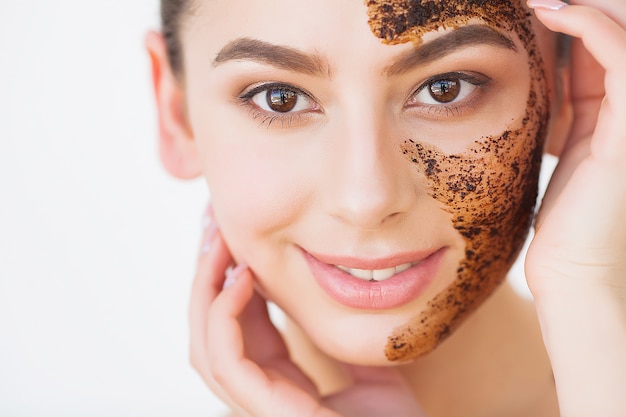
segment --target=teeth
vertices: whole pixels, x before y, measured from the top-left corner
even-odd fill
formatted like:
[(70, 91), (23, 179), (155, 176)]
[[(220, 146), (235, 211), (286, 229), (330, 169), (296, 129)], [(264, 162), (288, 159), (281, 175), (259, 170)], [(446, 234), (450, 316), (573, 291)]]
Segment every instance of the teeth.
[(368, 281), (383, 281), (388, 279), (399, 273), (407, 270), (417, 263), (406, 263), (395, 267), (379, 270), (365, 270), (353, 268), (349, 268), (341, 265), (336, 265), (337, 268), (357, 278)]
[(380, 281), (385, 280), (395, 275), (396, 273), (396, 268), (394, 267), (390, 268), (381, 270), (373, 270), (372, 273), (373, 279), (376, 281)]
[(372, 280), (373, 278), (373, 271), (369, 270), (351, 269), (351, 270), (347, 272), (351, 274), (351, 275), (364, 280)]
[(414, 266), (418, 263), (405, 263), (407, 264), (400, 265), (396, 267), (395, 268), (395, 272), (398, 273), (402, 272), (409, 269), (413, 266)]

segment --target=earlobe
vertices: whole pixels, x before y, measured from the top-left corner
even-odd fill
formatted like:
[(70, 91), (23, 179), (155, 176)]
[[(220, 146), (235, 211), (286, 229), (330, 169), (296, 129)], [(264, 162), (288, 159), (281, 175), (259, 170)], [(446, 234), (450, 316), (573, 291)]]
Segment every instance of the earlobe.
[(179, 81), (173, 73), (168, 59), (165, 41), (162, 35), (156, 32), (151, 32), (146, 35), (145, 45), (150, 57), (153, 85), (158, 115), (159, 139), (159, 151), (162, 164), (171, 175), (181, 179), (188, 179), (197, 177), (202, 173), (193, 134), (187, 117), (184, 90)]
[(571, 78), (569, 66), (564, 66), (559, 68), (555, 83), (556, 93), (554, 98), (555, 102), (552, 108), (552, 114), (548, 139), (546, 146), (546, 152), (552, 155), (559, 157), (563, 151), (567, 142), (573, 121), (573, 107), (570, 82)]

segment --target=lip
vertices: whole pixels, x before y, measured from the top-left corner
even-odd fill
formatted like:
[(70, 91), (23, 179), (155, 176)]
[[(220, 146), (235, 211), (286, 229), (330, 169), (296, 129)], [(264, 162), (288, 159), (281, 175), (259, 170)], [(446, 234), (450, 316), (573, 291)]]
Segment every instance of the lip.
[[(313, 254), (303, 249), (301, 251), (313, 275), (320, 286), (329, 296), (339, 303), (347, 307), (364, 310), (384, 310), (398, 308), (419, 297), (434, 279), (439, 269), (446, 247), (431, 251), (401, 254), (389, 257), (376, 259), (363, 259), (352, 257), (339, 257)], [(384, 269), (407, 263), (417, 264), (383, 281), (366, 281), (355, 277), (339, 269), (334, 265), (342, 265), (350, 268), (372, 270)]]

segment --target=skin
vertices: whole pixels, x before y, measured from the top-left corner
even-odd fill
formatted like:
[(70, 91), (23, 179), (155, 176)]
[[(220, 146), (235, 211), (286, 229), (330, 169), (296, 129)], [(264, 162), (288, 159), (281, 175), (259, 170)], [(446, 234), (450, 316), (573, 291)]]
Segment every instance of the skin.
[(407, 43), (422, 44), (424, 34), (442, 27), (460, 28), (476, 17), (494, 29), (516, 33), (528, 54), (531, 84), (524, 118), (501, 134), (481, 138), (468, 150), (452, 155), (415, 137), (403, 143), (402, 150), (428, 180), (431, 196), (444, 205), (446, 210), (452, 214), (452, 222), (465, 241), (465, 256), (459, 264), (456, 280), (428, 303), (428, 307), (408, 323), (394, 331), (386, 346), (386, 357), (392, 361), (413, 359), (429, 352), (456, 329), (501, 283), (519, 253), (532, 220), (537, 192), (538, 178), (550, 111), (549, 94), (543, 62), (532, 28), (530, 17), (522, 6), (506, 0), (500, 3), (430, 2), (424, 5), (399, 1), (368, 1), (370, 24), (373, 33), (388, 44)]
[[(611, 221), (626, 209), (624, 201), (617, 197), (623, 195), (623, 181), (616, 182), (614, 178), (623, 178), (623, 164), (617, 156), (625, 154), (623, 117), (618, 117), (626, 108), (622, 94), (625, 63), (615, 57), (626, 56), (623, 29), (605, 16), (585, 7), (573, 7), (557, 12), (541, 12), (540, 16), (550, 27), (582, 38), (606, 73), (607, 85), (611, 86), (599, 115), (601, 122), (594, 132), (595, 121), (593, 117), (579, 118), (566, 147), (566, 153), (550, 188), (537, 231), (537, 236), (528, 255), (529, 282), (537, 300), (537, 312), (542, 325), (543, 341), (539, 335), (530, 310), (522, 308), (523, 303), (504, 286), (497, 290), (447, 341), (429, 355), (397, 368), (402, 377), (399, 381), (396, 374), (378, 368), (367, 373), (350, 371), (352, 379), (351, 389), (341, 391), (343, 387), (335, 387), (336, 395), (323, 401), (320, 397), (328, 387), (319, 371), (319, 364), (330, 364), (327, 376), (336, 376), (340, 365), (329, 361), (323, 350), (314, 350), (303, 356), (307, 347), (323, 348), (315, 333), (315, 318), (326, 326), (331, 325), (324, 336), (333, 337), (333, 322), (325, 321), (324, 315), (333, 309), (322, 302), (309, 307), (318, 307), (308, 329), (306, 320), (299, 321), (297, 330), (306, 331), (300, 339), (301, 345), (292, 344), (289, 353), (264, 314), (263, 301), (252, 289), (253, 277), (248, 269), (240, 269), (235, 284), (221, 291), (225, 267), (232, 261), (230, 249), (238, 260), (248, 260), (245, 248), (236, 245), (235, 235), (226, 229), (227, 212), (216, 208), (215, 215), (223, 233), (206, 233), (213, 249), (201, 256), (191, 301), (191, 337), (192, 362), (206, 382), (229, 404), (242, 415), (274, 415), (279, 408), (285, 415), (338, 416), (329, 410), (337, 410), (343, 415), (381, 415), (380, 410), (375, 410), (365, 401), (358, 400), (360, 392), (363, 400), (375, 400), (374, 404), (401, 406), (395, 414), (404, 415), (423, 415), (407, 411), (419, 409), (413, 402), (405, 403), (407, 386), (430, 415), (512, 415), (513, 410), (521, 415), (559, 415), (554, 406), (554, 392), (545, 385), (537, 386), (549, 368), (543, 347), (545, 343), (554, 362), (554, 377), (556, 381), (563, 415), (574, 416), (600, 415), (620, 416), (625, 408), (622, 390), (626, 368), (623, 353), (626, 349), (626, 337), (618, 330), (624, 328), (623, 316), (619, 311), (624, 311), (623, 252), (626, 246), (619, 238), (626, 233), (615, 228), (624, 223)], [(223, 46), (229, 39), (219, 39), (219, 33), (208, 34), (203, 32), (204, 26), (190, 24), (185, 40), (188, 63), (195, 63), (196, 76), (192, 67), (186, 69), (184, 95), (164, 63), (163, 43), (155, 37), (151, 42), (155, 87), (161, 118), (161, 154), (165, 165), (170, 172), (179, 177), (196, 177), (202, 169), (206, 176), (210, 169), (206, 163), (208, 151), (222, 151), (221, 156), (237, 167), (229, 171), (224, 165), (224, 173), (232, 185), (250, 183), (267, 185), (261, 169), (252, 175), (246, 171), (247, 165), (238, 159), (256, 153), (256, 158), (252, 157), (243, 162), (259, 164), (260, 156), (268, 156), (285, 146), (291, 146), (294, 138), (299, 145), (307, 144), (301, 137), (291, 135), (289, 140), (281, 141), (290, 135), (272, 132), (272, 139), (283, 143), (272, 148), (272, 140), (265, 141), (262, 132), (249, 136), (263, 143), (249, 142), (232, 152), (227, 147), (215, 146), (227, 144), (237, 149), (237, 142), (245, 140), (234, 132), (245, 136), (245, 125), (240, 118), (227, 119), (223, 102), (213, 100), (225, 83), (209, 82), (202, 77), (214, 78), (217, 71), (206, 57), (207, 38)], [(396, 151), (412, 137), (401, 131), (415, 131), (410, 125), (404, 126), (395, 119), (383, 130), (372, 129), (382, 121), (372, 116), (384, 115), (383, 120), (396, 113), (376, 110), (371, 112), (357, 112), (360, 117), (341, 117), (347, 126), (357, 127), (365, 124), (358, 141), (351, 135), (332, 136), (335, 141), (333, 151), (353, 155), (343, 147), (353, 142), (361, 145), (347, 148), (360, 157), (343, 159), (338, 166), (351, 168), (345, 171), (335, 171), (333, 179), (327, 185), (337, 186), (346, 181), (345, 172), (353, 172), (355, 159), (363, 163), (363, 177), (352, 177), (363, 181), (357, 181), (337, 195), (327, 194), (332, 203), (346, 203), (345, 196), (355, 197), (354, 184), (379, 185), (379, 188), (369, 188), (364, 195), (380, 197), (386, 190), (401, 191), (397, 187), (406, 183), (398, 180), (409, 178), (415, 192), (398, 195), (420, 196), (417, 216), (397, 215), (403, 211), (391, 211), (396, 215), (382, 217), (386, 221), (378, 223), (377, 235), (386, 237), (393, 236), (394, 220), (410, 227), (407, 220), (418, 221), (426, 213), (433, 216), (448, 247), (450, 265), (457, 265), (462, 259), (467, 242), (460, 237), (444, 204), (432, 198), (427, 175), (420, 174), (413, 163)], [(320, 33), (322, 42), (312, 49), (322, 51), (339, 60), (346, 53), (347, 61), (334, 62), (333, 68), (351, 68), (350, 77), (331, 71), (335, 83), (327, 96), (316, 95), (325, 106), (325, 115), (346, 108), (341, 106), (329, 106), (332, 97), (350, 98), (350, 93), (357, 95), (347, 108), (359, 109), (359, 104), (379, 102), (364, 100), (371, 91), (352, 88), (342, 89), (342, 86), (375, 85), (386, 93), (376, 97), (393, 98), (385, 79), (370, 77), (375, 73), (380, 75), (380, 66), (375, 66), (373, 59), (389, 62), (392, 58), (386, 49), (374, 49), (374, 44), (365, 45), (357, 41), (366, 39), (363, 27), (350, 24), (355, 10), (343, 10), (350, 5), (342, 2), (340, 9), (334, 1), (333, 14), (324, 9), (325, 3), (319, 2), (320, 17), (326, 16), (327, 20), (316, 20), (315, 9), (299, 8), (292, 2), (280, 6), (284, 16), (297, 16), (297, 12), (303, 12), (319, 25), (314, 28), (302, 27), (308, 20), (282, 19), (280, 25), (266, 25), (273, 19), (271, 15), (263, 15), (264, 7), (252, 11), (264, 24), (251, 28), (249, 32), (264, 33), (269, 39), (275, 35), (287, 44), (306, 49), (306, 40), (289, 37), (289, 33)], [(428, 123), (421, 125), (420, 136), (431, 147), (443, 150), (445, 155), (457, 154), (472, 147), (478, 137), (488, 138), (506, 130), (512, 124), (510, 119), (498, 122), (494, 121), (492, 132), (483, 132), (466, 141), (457, 136), (453, 145), (441, 139), (447, 137), (441, 129), (428, 128)], [(595, 78), (591, 72), (586, 72), (578, 78), (574, 96), (578, 110), (593, 108), (587, 115), (594, 117), (604, 94), (602, 83), (605, 74), (600, 71)], [(333, 230), (333, 240), (345, 240), (345, 231), (348, 225), (371, 231), (376, 222), (364, 222), (373, 217), (359, 216), (360, 223), (354, 223), (356, 217), (338, 216), (335, 210)], [(280, 294), (280, 285), (292, 284), (288, 277), (278, 275), (279, 285), (273, 284), (269, 276), (257, 273), (263, 263), (251, 262), (258, 289), (273, 298)], [(221, 14), (223, 10), (215, 9), (209, 17), (200, 13), (195, 16), (205, 23), (212, 23), (217, 27), (221, 21), (239, 30), (250, 25), (254, 26), (254, 21), (237, 22), (237, 15)], [(235, 190), (229, 199), (227, 191), (219, 192), (223, 207), (237, 209), (237, 201), (243, 193), (249, 202), (254, 190), (245, 188)], [(556, 120), (567, 120), (558, 109), (552, 113), (549, 149), (560, 149), (559, 140), (554, 141), (555, 132), (568, 133)], [(316, 159), (318, 174), (323, 162), (332, 162), (331, 153), (320, 159), (314, 158), (325, 153), (317, 147), (311, 143), (305, 157)], [(340, 51), (343, 39), (331, 31), (332, 27), (346, 29), (348, 48), (336, 56), (325, 47)], [(350, 339), (351, 344), (338, 346), (339, 350), (331, 352), (335, 356), (341, 356), (344, 351), (349, 352), (362, 342), (358, 337)], [(438, 290), (442, 290), (447, 284), (445, 277), (454, 281), (457, 271), (444, 269), (436, 282), (442, 285)], [(383, 326), (376, 328), (378, 317), (368, 317), (367, 325), (374, 335), (384, 337)], [(297, 226), (291, 235), (325, 234), (323, 229), (307, 230), (302, 223)], [(297, 288), (291, 287), (292, 296), (303, 303), (309, 297), (315, 298), (315, 293), (298, 294)], [(371, 350), (353, 352), (352, 360), (366, 362)], [(379, 142), (364, 134), (372, 131), (392, 133)], [(380, 152), (391, 148), (371, 144), (388, 144), (390, 138), (396, 138), (395, 153)], [(268, 205), (275, 202), (261, 199), (255, 216), (265, 213)], [(419, 310), (418, 305), (412, 305), (400, 325), (410, 320)], [(289, 206), (277, 206), (281, 213), (298, 205), (303, 201), (292, 200)], [(207, 176), (212, 189), (219, 189), (220, 178)], [(502, 376), (516, 375), (515, 384), (502, 384)], [(372, 209), (371, 200), (364, 198), (356, 207)], [(230, 141), (222, 141), (212, 136), (217, 132), (224, 132)], [(428, 234), (428, 224), (417, 221), (416, 225), (423, 226), (419, 233)], [(399, 160), (390, 157), (399, 154), (409, 169), (403, 170)], [(240, 211), (240, 220), (250, 221), (248, 212)], [(324, 120), (317, 120), (317, 127), (333, 124)], [(542, 49), (550, 44), (544, 39), (538, 43)], [(523, 104), (519, 115), (523, 118), (526, 101), (520, 100)], [(195, 36), (199, 41), (195, 50), (191, 48)], [(388, 176), (397, 169), (402, 176), (398, 177)], [(314, 379), (309, 379), (299, 371), (300, 367)], [(241, 121), (228, 131), (229, 122)], [(268, 164), (268, 168), (280, 170), (281, 166)], [(374, 149), (376, 158), (365, 158)], [(319, 85), (306, 85), (317, 92)], [(203, 121), (212, 123), (212, 129), (203, 125)], [(295, 188), (302, 192), (302, 180)], [(367, 405), (362, 409), (350, 409), (360, 405)], [(435, 121), (444, 127), (443, 118)], [(306, 307), (301, 304), (290, 312)], [(231, 11), (243, 9), (234, 3), (235, 7)], [(219, 31), (227, 31), (228, 27), (219, 27)], [(392, 165), (394, 170), (380, 169)], [(361, 234), (360, 238), (364, 241), (368, 234)], [(589, 390), (589, 381), (593, 381), (593, 389)], [(528, 96), (527, 85), (522, 96)], [(212, 162), (219, 163), (219, 158), (215, 156)], [(256, 239), (255, 244), (261, 244), (263, 239)], [(201, 150), (202, 143), (211, 144)], [(407, 51), (396, 48), (398, 54)], [(421, 122), (429, 121), (424, 117), (420, 117)], [(211, 5), (225, 5), (218, 1)], [(320, 27), (320, 22), (331, 26)], [(273, 69), (274, 74), (285, 75)], [(282, 178), (287, 184), (291, 178)], [(264, 229), (258, 224), (257, 232)], [(327, 186), (325, 192), (334, 190)], [(275, 230), (282, 230), (275, 223)], [(353, 39), (348, 36), (359, 33)], [(509, 71), (509, 77), (517, 71)], [(341, 197), (338, 201), (329, 197)], [(321, 388), (321, 392), (315, 389), (315, 385)], [(348, 218), (353, 222), (344, 224)], [(433, 68), (420, 69), (426, 72)], [(216, 204), (219, 197), (214, 194)], [(354, 133), (348, 129), (342, 132)], [(588, 220), (581, 224), (580, 219)]]
[[(421, 140), (449, 152), (466, 151), (481, 136), (499, 134), (523, 116), (527, 102), (529, 73), (513, 70), (528, 65), (521, 43), (517, 52), (485, 45), (478, 45), (479, 60), (466, 49), (398, 76), (386, 77), (382, 71), (393, 62), (413, 49), (413, 45), (385, 45), (372, 35), (362, 2), (325, 7), (299, 4), (280, 4), (286, 14), (312, 17), (303, 22), (287, 20), (279, 31), (264, 24), (272, 13), (261, 5), (251, 5), (250, 13), (260, 18), (240, 24), (224, 24), (242, 19), (230, 3), (216, 2), (190, 19), (188, 32), (184, 35), (188, 117), (197, 141), (199, 161), (210, 188), (216, 219), (237, 262), (245, 261), (256, 274), (259, 292), (279, 305), (295, 321), (322, 351), (341, 361), (371, 365), (388, 363), (385, 347), (390, 330), (402, 326), (428, 307), (430, 301), (455, 282), (460, 261), (466, 256), (466, 242), (454, 227), (450, 213), (431, 197), (431, 185), (399, 149), (423, 126), (434, 133)], [(382, 257), (403, 252), (448, 248), (433, 283), (420, 298), (392, 311), (368, 312), (349, 310), (328, 298), (313, 279), (298, 250), (299, 246), (310, 252), (363, 257)], [(462, 106), (463, 117), (434, 115), (430, 106), (406, 106), (406, 98), (428, 77), (453, 70), (485, 73), (493, 79), (493, 89), (478, 97), (477, 111)], [(241, 37), (250, 37), (307, 51), (318, 51), (324, 71), (319, 75), (302, 74), (247, 60), (230, 60), (216, 64), (206, 58), (218, 56), (224, 46)], [(301, 87), (313, 95), (323, 110), (306, 112), (285, 120), (272, 119), (232, 100), (250, 85), (275, 79)], [(364, 71), (359, 71), (354, 64), (363, 56), (372, 56)], [(447, 146), (442, 143), (457, 131), (465, 131), (465, 136), (454, 135)], [(346, 34), (343, 42), (333, 42), (337, 32)], [(361, 85), (378, 85), (377, 90), (363, 91)], [(511, 104), (506, 112), (495, 112), (504, 106), (504, 99)], [(311, 25), (309, 37), (301, 35), (305, 26)], [(421, 231), (409, 237), (406, 229)], [(437, 340), (431, 340), (429, 351), (435, 347)], [(250, 201), (254, 201), (253, 216), (250, 212)]]

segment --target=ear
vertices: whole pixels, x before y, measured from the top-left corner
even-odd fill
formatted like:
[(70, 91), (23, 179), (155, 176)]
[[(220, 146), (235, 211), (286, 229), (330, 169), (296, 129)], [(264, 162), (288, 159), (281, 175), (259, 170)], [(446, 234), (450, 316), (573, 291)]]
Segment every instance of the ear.
[(563, 65), (558, 70), (555, 79), (555, 94), (549, 131), (546, 146), (546, 152), (558, 157), (560, 156), (567, 142), (573, 121), (573, 107), (571, 95), (571, 84), (570, 86), (571, 74), (569, 65)]
[(151, 32), (146, 35), (145, 45), (150, 57), (154, 91), (158, 115), (159, 139), (159, 151), (162, 164), (171, 175), (181, 179), (188, 179), (197, 177), (201, 174), (201, 170), (196, 145), (186, 112), (185, 95), (184, 88), (173, 72), (169, 62), (165, 40), (161, 34), (156, 32)]

